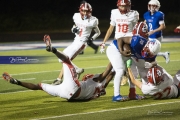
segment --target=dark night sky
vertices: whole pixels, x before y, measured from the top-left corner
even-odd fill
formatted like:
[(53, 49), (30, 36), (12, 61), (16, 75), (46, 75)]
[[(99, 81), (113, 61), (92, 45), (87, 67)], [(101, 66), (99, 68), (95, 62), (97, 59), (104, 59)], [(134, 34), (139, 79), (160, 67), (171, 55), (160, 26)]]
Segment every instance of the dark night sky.
[[(73, 24), (72, 17), (75, 12), (80, 12), (78, 11), (80, 4), (81, 0), (0, 0), (0, 33), (4, 32), (29, 31), (33, 31), (50, 30), (48, 31), (57, 30), (69, 30)], [(102, 30), (106, 30), (109, 26), (109, 25), (111, 10), (117, 8), (116, 3), (117, 5), (117, 0), (85, 0), (88, 2), (92, 5), (93, 11), (93, 16), (96, 16), (99, 20), (99, 26)], [(165, 21), (166, 25), (171, 28), (166, 29), (166, 30), (173, 31), (174, 27), (179, 24), (180, 14), (180, 0), (159, 0), (161, 4), (160, 12), (161, 11), (165, 13)], [(140, 20), (143, 20), (143, 15), (147, 10), (147, 5), (149, 1), (150, 0), (131, 0), (132, 4), (132, 10), (137, 10), (140, 14)]]
[[(10, 16), (13, 14), (26, 14), (35, 13), (39, 14), (43, 13), (48, 12), (56, 13), (60, 15), (67, 15), (72, 16), (74, 12), (78, 12), (79, 2), (80, 4), (81, 0), (0, 0), (0, 14), (9, 14)], [(117, 0), (86, 0), (92, 5), (93, 9), (93, 15), (98, 17), (99, 18), (109, 18), (110, 16), (110, 10), (114, 8), (116, 8), (116, 4)], [(159, 0), (161, 4), (161, 6), (160, 10), (167, 14), (170, 12), (175, 12), (180, 14), (180, 0)], [(132, 2), (132, 9), (138, 10), (138, 12), (140, 13), (140, 17), (146, 10), (147, 12), (147, 4), (149, 0), (131, 0)]]

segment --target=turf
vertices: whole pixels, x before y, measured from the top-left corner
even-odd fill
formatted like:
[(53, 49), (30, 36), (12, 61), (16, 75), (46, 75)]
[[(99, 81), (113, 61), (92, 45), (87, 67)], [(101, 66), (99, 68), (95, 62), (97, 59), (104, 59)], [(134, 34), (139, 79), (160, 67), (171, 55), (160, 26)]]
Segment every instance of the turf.
[[(180, 99), (158, 100), (153, 100), (152, 98), (148, 98), (144, 100), (134, 100), (123, 102), (112, 102), (113, 90), (113, 83), (110, 83), (106, 90), (107, 94), (97, 99), (87, 102), (68, 102), (64, 99), (57, 97), (53, 97), (42, 91), (32, 91), (22, 87), (10, 84), (1, 78), (0, 79), (0, 120), (12, 120), (16, 119), (21, 120), (34, 119), (41, 120), (39, 119), (68, 120), (96, 120), (94, 119), (103, 120), (127, 120), (131, 119), (136, 120), (136, 119), (143, 120), (151, 120), (155, 119), (166, 120), (166, 119), (177, 120), (180, 116), (179, 112), (180, 104)], [(61, 65), (56, 57), (51, 53), (46, 52), (44, 49), (33, 49), (31, 50), (18, 50), (0, 51), (1, 56), (15, 55), (44, 56), (48, 57), (45, 63), (39, 64), (10, 64), (0, 64), (0, 73), (9, 72), (13, 77), (23, 81), (35, 83), (43, 82), (48, 83), (52, 83), (52, 81), (56, 79), (62, 66)], [(101, 73), (105, 68), (109, 61), (108, 60), (106, 54), (94, 54), (94, 52), (91, 48), (87, 47), (84, 55), (79, 55), (72, 61), (77, 65), (85, 69), (85, 73)], [(180, 51), (179, 47), (180, 43), (162, 43), (162, 52), (169, 51), (171, 61), (167, 65), (163, 57), (157, 57), (158, 64), (162, 66), (173, 76), (180, 67), (180, 56), (179, 58)], [(128, 95), (129, 88), (127, 83), (125, 86), (121, 86), (121, 95)], [(138, 94), (142, 94), (138, 88), (137, 91)], [(61, 50), (64, 48), (59, 48), (57, 49)]]

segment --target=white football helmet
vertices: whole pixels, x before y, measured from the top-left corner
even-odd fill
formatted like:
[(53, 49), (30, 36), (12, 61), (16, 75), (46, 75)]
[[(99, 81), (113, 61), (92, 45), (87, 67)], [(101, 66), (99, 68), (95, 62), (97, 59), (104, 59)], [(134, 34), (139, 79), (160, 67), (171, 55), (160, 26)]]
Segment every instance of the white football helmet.
[[(83, 1), (80, 5), (79, 10), (82, 18), (85, 19), (89, 18), (91, 16), (92, 12), (92, 8), (90, 4), (85, 1)], [(86, 13), (83, 12), (86, 11)]]
[(161, 6), (159, 1), (157, 0), (150, 0), (148, 4), (148, 9), (150, 12), (154, 12), (159, 10), (160, 6)]
[(163, 76), (162, 77), (163, 73), (160, 69), (155, 66), (155, 67), (149, 69), (147, 75), (148, 82), (155, 85), (159, 85), (161, 83)]
[[(131, 10), (131, 0), (118, 0), (117, 2), (117, 6), (121, 13), (124, 14), (125, 14)], [(122, 5), (124, 8), (123, 10), (121, 7)]]
[(145, 58), (151, 58), (155, 57), (158, 53), (159, 51), (160, 53), (161, 45), (161, 44), (158, 40), (154, 39), (153, 40), (149, 40), (146, 44), (141, 52), (142, 57)]

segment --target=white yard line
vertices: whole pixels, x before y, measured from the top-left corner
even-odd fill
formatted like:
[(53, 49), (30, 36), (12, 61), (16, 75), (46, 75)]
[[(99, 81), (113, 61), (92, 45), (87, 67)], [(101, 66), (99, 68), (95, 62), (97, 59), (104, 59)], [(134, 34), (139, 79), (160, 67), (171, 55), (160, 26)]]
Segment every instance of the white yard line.
[(173, 104), (180, 103), (180, 101), (175, 101), (171, 102), (167, 102), (152, 104), (141, 105), (137, 106), (128, 107), (113, 109), (108, 109), (100, 111), (90, 112), (81, 113), (73, 114), (68, 114), (59, 116), (55, 116), (43, 118), (31, 119), (32, 120), (45, 120), (50, 119), (61, 118), (73, 116), (84, 115), (90, 114), (101, 113), (112, 111), (123, 110), (133, 109), (136, 108), (134, 109), (139, 108), (143, 108), (151, 106), (164, 105), (169, 104)]

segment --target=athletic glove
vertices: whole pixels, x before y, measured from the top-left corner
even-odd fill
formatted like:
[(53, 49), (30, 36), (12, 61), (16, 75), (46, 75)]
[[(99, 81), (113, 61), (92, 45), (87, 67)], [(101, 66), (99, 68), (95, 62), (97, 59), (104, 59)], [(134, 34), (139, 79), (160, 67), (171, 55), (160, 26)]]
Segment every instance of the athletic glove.
[(152, 63), (148, 62), (145, 62), (145, 68), (151, 68), (153, 66)]
[(126, 64), (127, 68), (130, 68), (132, 64), (132, 59), (130, 59), (126, 61)]
[(89, 45), (92, 43), (93, 39), (94, 38), (88, 38), (87, 43)]
[(80, 28), (76, 27), (78, 26), (73, 25), (72, 30), (71, 28), (72, 33), (76, 33), (79, 34), (80, 32)]
[(100, 46), (100, 52), (101, 54), (105, 52), (105, 43), (102, 43)]

